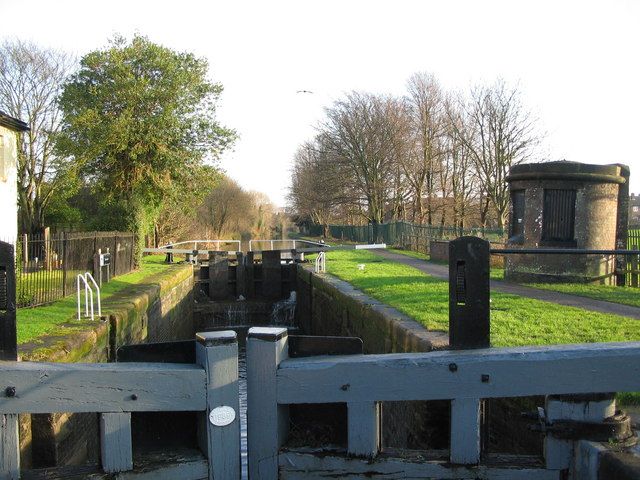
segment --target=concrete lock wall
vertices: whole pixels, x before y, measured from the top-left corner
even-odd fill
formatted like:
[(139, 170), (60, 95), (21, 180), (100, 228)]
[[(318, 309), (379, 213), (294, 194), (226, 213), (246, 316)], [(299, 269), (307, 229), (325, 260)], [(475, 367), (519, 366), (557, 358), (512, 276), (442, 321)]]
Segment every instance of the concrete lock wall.
[[(429, 331), (418, 323), (399, 311), (367, 296), (347, 283), (333, 277), (315, 275), (309, 265), (298, 265), (298, 303), (296, 313), (297, 323), (304, 334), (334, 336), (354, 336), (363, 339), (364, 353), (371, 354), (409, 352), (422, 352), (448, 348), (448, 333), (440, 331)], [(448, 448), (449, 434), (449, 402), (383, 402), (383, 445), (387, 447), (418, 449), (429, 449)]]
[[(191, 339), (195, 336), (192, 317), (193, 301), (193, 270), (191, 265), (182, 265), (159, 277), (156, 284), (133, 288), (107, 300), (102, 308), (110, 314), (101, 321), (73, 321), (66, 325), (77, 329), (73, 333), (45, 335), (34, 342), (19, 346), (19, 357), (25, 361), (54, 362), (103, 362), (114, 361), (117, 347), (127, 344)], [(20, 415), (20, 428), (21, 465), (25, 468), (36, 468), (58, 465), (70, 465), (85, 462), (98, 462), (100, 454), (98, 414), (66, 414)]]
[[(550, 162), (541, 164), (526, 164), (513, 167), (508, 178), (510, 191), (524, 191), (524, 215), (522, 220), (523, 234), (509, 237), (508, 246), (512, 248), (556, 248), (607, 249), (626, 248), (625, 244), (619, 246), (617, 240), (624, 237), (626, 242), (626, 215), (623, 220), (619, 213), (626, 210), (628, 199), (628, 167), (621, 165), (592, 165), (573, 162)], [(588, 282), (613, 283), (615, 268), (613, 256), (595, 255), (511, 255), (506, 258), (505, 279), (521, 282)], [(567, 241), (557, 241), (545, 239), (543, 230), (545, 190), (575, 190), (574, 238)], [(513, 210), (510, 218), (513, 222)], [(572, 219), (563, 219), (566, 223)]]

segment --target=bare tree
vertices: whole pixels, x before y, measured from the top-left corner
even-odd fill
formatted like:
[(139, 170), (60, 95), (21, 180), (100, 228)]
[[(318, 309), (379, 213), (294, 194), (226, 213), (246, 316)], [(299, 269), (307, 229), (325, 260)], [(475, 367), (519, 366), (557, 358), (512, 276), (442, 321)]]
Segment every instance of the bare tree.
[(196, 238), (207, 233), (201, 226), (207, 222), (199, 222), (198, 212), (205, 206), (205, 199), (216, 188), (223, 178), (223, 174), (214, 167), (205, 165), (193, 169), (189, 173), (191, 179), (182, 183), (165, 197), (156, 223), (154, 227), (154, 245), (164, 244), (181, 239)]
[(300, 147), (296, 154), (292, 171), (292, 181), (288, 197), (289, 201), (299, 215), (306, 217), (318, 224), (323, 226), (323, 236), (329, 236), (328, 228), (329, 222), (335, 212), (336, 207), (346, 202), (347, 196), (345, 192), (348, 188), (348, 177), (342, 174), (340, 163), (331, 154), (330, 150), (323, 145), (323, 136), (319, 135), (313, 142), (307, 142)]
[(510, 88), (501, 80), (493, 85), (474, 88), (468, 101), (462, 103), (464, 115), (462, 124), (451, 122), (460, 141), (468, 150), (473, 160), (481, 187), (494, 208), (499, 227), (505, 227), (509, 205), (509, 196), (506, 178), (511, 166), (524, 162), (532, 156), (533, 148), (540, 142), (535, 130), (535, 122), (530, 113), (523, 108), (517, 88)]
[[(429, 225), (433, 224), (435, 194), (437, 186), (438, 176), (442, 173), (443, 139), (446, 129), (446, 117), (444, 113), (443, 92), (434, 76), (426, 73), (416, 73), (408, 81), (409, 102), (412, 122), (411, 127), (413, 134), (413, 149), (403, 158), (402, 163), (407, 180), (413, 191), (415, 205), (414, 209), (421, 224), (426, 220)], [(426, 194), (428, 211), (424, 212), (423, 198)]]
[(0, 109), (13, 116), (27, 122), (31, 130), (20, 136), (18, 162), (18, 200), (20, 208), (19, 222), (21, 232), (38, 232), (43, 226), (44, 214), (51, 197), (69, 177), (62, 162), (54, 155), (54, 142), (56, 133), (60, 130), (61, 115), (57, 102), (63, 83), (74, 67), (75, 61), (73, 57), (62, 52), (42, 48), (32, 43), (15, 40), (4, 42), (0, 47)]
[(243, 190), (236, 182), (228, 177), (223, 177), (220, 182), (206, 197), (199, 211), (198, 217), (205, 228), (204, 234), (209, 238), (220, 239), (225, 234), (238, 234), (244, 227), (243, 223), (250, 214), (253, 204), (253, 200), (251, 195)]
[(441, 88), (434, 76), (424, 73), (416, 73), (407, 82), (408, 94), (403, 100), (390, 96), (353, 92), (326, 110), (326, 120), (320, 125), (320, 135), (298, 151), (292, 177), (290, 200), (297, 213), (326, 226), (330, 220), (356, 225), (367, 221), (375, 226), (383, 221), (406, 219), (430, 224), (453, 225), (461, 229), (472, 225), (496, 223), (503, 228), (506, 221), (509, 201), (506, 177), (511, 166), (531, 158), (538, 140), (533, 119), (521, 104), (518, 89), (507, 87), (501, 80), (492, 85), (473, 89), (467, 99), (455, 97)]
[(362, 213), (374, 226), (374, 236), (377, 236), (377, 225), (384, 220), (386, 207), (392, 194), (394, 174), (401, 150), (401, 139), (405, 108), (403, 102), (390, 96), (379, 96), (354, 92), (327, 109), (327, 119), (321, 127), (331, 153), (349, 172), (357, 198), (353, 199), (355, 203), (363, 201), (367, 208)]
[(240, 231), (242, 238), (272, 238), (275, 227), (276, 218), (275, 217), (275, 208), (267, 195), (261, 192), (253, 191), (248, 192), (251, 199), (251, 209), (245, 217), (244, 228)]
[(446, 102), (447, 117), (449, 121), (446, 138), (447, 143), (445, 165), (446, 170), (450, 171), (450, 181), (453, 211), (453, 225), (459, 228), (461, 233), (465, 226), (470, 205), (476, 191), (477, 176), (469, 149), (465, 143), (461, 141), (456, 132), (465, 128), (461, 113), (454, 102), (449, 98)]

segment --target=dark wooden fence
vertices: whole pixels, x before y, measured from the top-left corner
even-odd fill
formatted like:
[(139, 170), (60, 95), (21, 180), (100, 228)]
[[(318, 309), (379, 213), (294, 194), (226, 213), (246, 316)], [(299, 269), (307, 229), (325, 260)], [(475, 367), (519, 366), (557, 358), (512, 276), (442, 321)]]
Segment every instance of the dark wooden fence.
[(32, 307), (52, 302), (75, 292), (77, 275), (89, 271), (97, 278), (94, 265), (95, 256), (99, 251), (111, 254), (110, 276), (122, 275), (134, 269), (134, 235), (128, 232), (80, 232), (72, 233), (64, 232), (52, 234), (46, 232), (39, 235), (21, 235), (15, 245), (16, 293), (17, 307)]
[[(292, 253), (276, 250), (258, 253), (250, 252), (243, 254), (239, 252), (230, 258), (227, 252), (211, 252), (208, 259), (200, 265), (198, 283), (200, 290), (212, 300), (224, 300), (235, 299), (241, 296), (247, 299), (257, 299), (277, 301), (289, 297), (292, 291), (296, 291), (296, 266)], [(289, 253), (289, 257), (285, 259), (284, 253)]]

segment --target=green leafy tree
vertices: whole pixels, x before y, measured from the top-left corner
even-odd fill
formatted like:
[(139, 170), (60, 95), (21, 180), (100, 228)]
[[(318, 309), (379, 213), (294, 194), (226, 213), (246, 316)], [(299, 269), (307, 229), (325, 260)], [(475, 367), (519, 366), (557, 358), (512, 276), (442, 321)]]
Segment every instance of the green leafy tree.
[(106, 49), (91, 52), (82, 58), (80, 68), (64, 87), (60, 102), (64, 117), (64, 124), (56, 146), (60, 152), (74, 158), (85, 181), (109, 203), (125, 208), (126, 214), (121, 216), (121, 228), (137, 231), (140, 246), (145, 234), (152, 230), (159, 217), (163, 201), (192, 178), (191, 173), (207, 162), (212, 163), (236, 138), (235, 132), (220, 125), (216, 119), (216, 105), (223, 88), (208, 79), (208, 62), (189, 53), (177, 52), (149, 41), (146, 37), (136, 36), (129, 42), (117, 36)]

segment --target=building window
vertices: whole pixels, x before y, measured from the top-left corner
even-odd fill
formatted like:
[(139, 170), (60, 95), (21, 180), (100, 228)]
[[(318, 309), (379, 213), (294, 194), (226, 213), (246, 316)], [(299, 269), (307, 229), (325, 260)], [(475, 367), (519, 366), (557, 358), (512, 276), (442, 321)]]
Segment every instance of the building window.
[(639, 207), (637, 206), (633, 206), (632, 208), (634, 213), (637, 213), (639, 209)]
[(511, 192), (512, 211), (510, 225), (510, 237), (517, 237), (522, 238), (524, 231), (525, 196), (525, 190), (515, 190)]
[(543, 217), (542, 240), (550, 242), (568, 242), (575, 243), (575, 214), (576, 190), (552, 189), (545, 189), (544, 194)]

